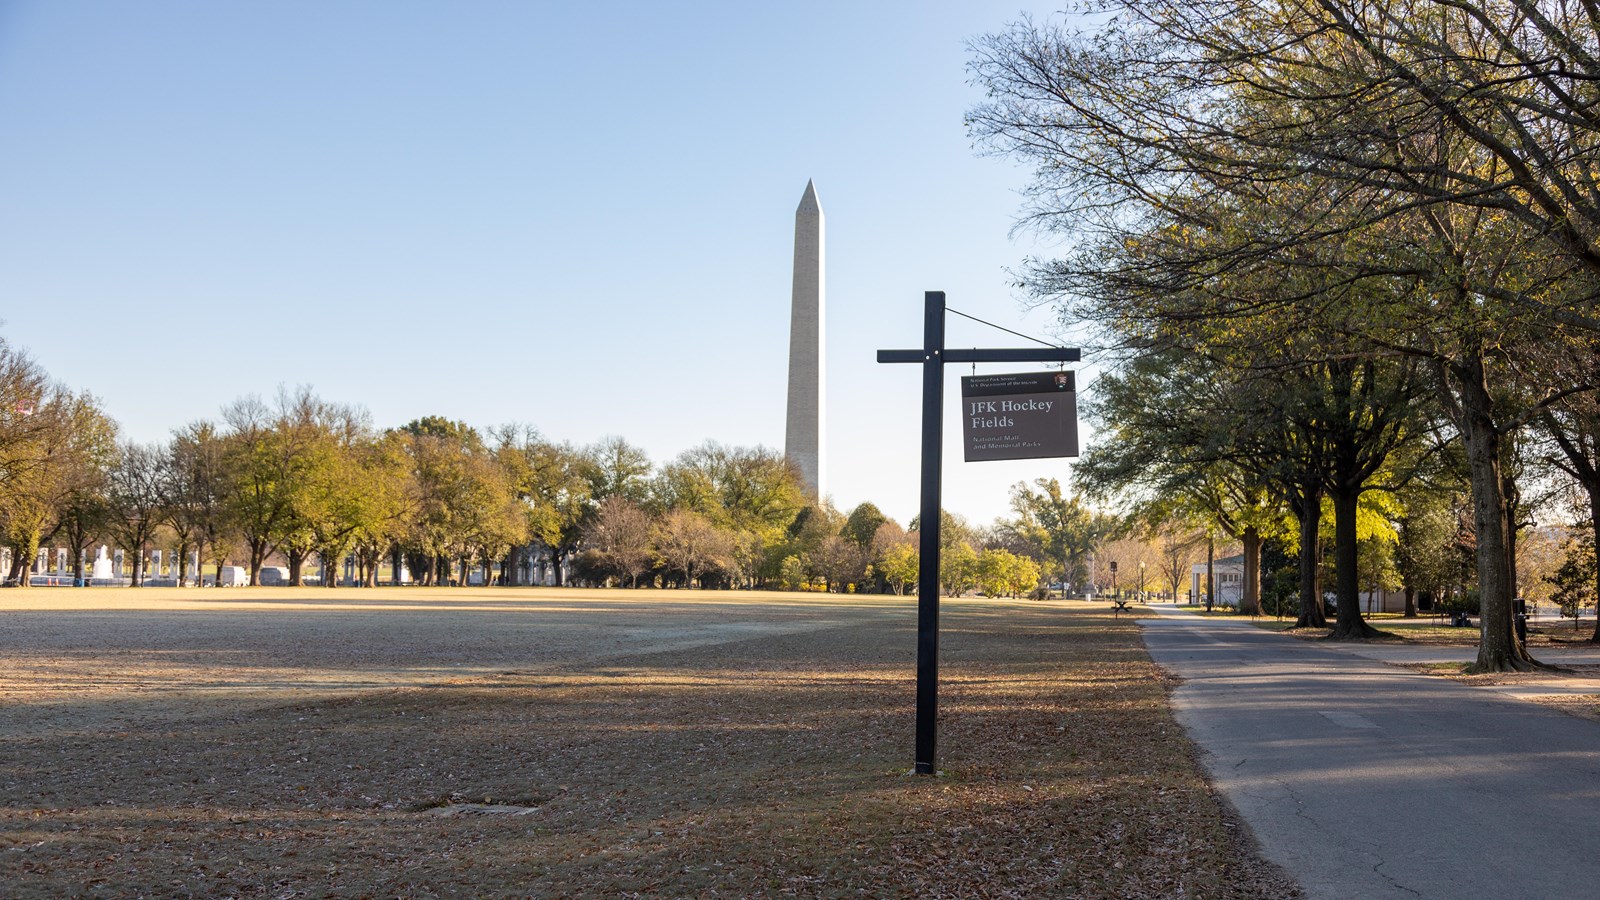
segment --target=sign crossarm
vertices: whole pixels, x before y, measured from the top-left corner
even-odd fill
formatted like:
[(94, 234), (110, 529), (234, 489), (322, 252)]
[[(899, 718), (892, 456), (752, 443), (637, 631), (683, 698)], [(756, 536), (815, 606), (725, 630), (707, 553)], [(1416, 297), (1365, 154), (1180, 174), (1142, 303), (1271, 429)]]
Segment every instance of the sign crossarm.
[(955, 349), (945, 347), (945, 292), (929, 291), (924, 295), (924, 346), (919, 349), (879, 349), (876, 354), (878, 363), (919, 363), (923, 365), (923, 403), (921, 433), (921, 465), (920, 546), (918, 580), (918, 623), (914, 773), (936, 775), (938, 687), (939, 582), (941, 505), (940, 501), (944, 364), (951, 363), (1007, 362), (1079, 362), (1080, 349), (1063, 347), (968, 349)]
[[(1082, 356), (1079, 348), (949, 348), (935, 354), (944, 363), (1009, 362), (1078, 362)], [(919, 349), (881, 350), (877, 351), (877, 362), (882, 363), (921, 363), (930, 361), (929, 352)]]

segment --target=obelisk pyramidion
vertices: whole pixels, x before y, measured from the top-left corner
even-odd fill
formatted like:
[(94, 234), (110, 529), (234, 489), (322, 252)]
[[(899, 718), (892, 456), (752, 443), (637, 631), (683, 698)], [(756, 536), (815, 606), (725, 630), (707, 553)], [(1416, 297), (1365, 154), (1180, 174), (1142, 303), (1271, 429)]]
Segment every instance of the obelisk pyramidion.
[(819, 499), (825, 496), (825, 354), (824, 219), (813, 183), (809, 181), (796, 212), (785, 454), (799, 469), (807, 486)]

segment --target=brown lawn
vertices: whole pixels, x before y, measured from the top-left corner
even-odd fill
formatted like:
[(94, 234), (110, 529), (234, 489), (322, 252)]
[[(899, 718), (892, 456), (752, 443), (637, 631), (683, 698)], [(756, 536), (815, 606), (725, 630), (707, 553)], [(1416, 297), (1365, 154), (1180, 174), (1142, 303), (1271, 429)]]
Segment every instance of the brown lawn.
[(306, 590), (29, 590), (0, 592), (0, 858), (0, 894), (10, 897), (102, 896), (959, 897), (1290, 897), (1294, 886), (1254, 855), (1235, 820), (1213, 795), (1167, 705), (1168, 680), (1146, 657), (1131, 618), (1111, 619), (1103, 605), (962, 600), (944, 603), (942, 778), (911, 777), (914, 600), (767, 594), (470, 589)]

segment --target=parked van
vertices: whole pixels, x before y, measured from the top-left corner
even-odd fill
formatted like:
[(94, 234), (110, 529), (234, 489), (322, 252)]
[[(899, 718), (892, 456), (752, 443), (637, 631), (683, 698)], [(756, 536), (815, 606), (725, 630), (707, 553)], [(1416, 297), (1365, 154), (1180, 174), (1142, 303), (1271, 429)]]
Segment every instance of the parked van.
[(259, 570), (258, 584), (264, 586), (283, 586), (289, 584), (289, 572), (286, 567), (276, 566), (264, 566)]
[(239, 566), (224, 566), (219, 568), (218, 577), (218, 586), (244, 586), (248, 584), (248, 574), (246, 568)]

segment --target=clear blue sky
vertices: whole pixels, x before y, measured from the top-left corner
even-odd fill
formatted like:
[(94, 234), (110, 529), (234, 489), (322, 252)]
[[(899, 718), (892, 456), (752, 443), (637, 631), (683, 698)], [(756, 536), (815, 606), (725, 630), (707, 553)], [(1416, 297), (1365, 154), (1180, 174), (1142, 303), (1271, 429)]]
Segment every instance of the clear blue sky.
[[(1029, 334), (1049, 334), (1052, 314), (1025, 311), (1005, 271), (1042, 248), (1009, 235), (1028, 173), (1007, 161), (975, 156), (961, 116), (981, 96), (967, 81), (965, 40), (1018, 18), (1019, 1), (743, 3), (104, 2), (0, 0), (0, 313), (4, 333), (68, 385), (94, 392), (133, 440), (153, 441), (243, 395), (306, 383), (327, 399), (364, 405), (381, 427), (436, 413), (477, 425), (528, 422), (553, 439), (585, 443), (614, 433), (646, 448), (658, 463), (706, 440), (782, 448), (793, 213), (808, 179), (815, 179), (827, 220), (829, 494), (843, 510), (870, 499), (904, 524), (917, 510), (918, 371), (874, 363), (877, 348), (919, 346), (923, 290), (946, 290), (951, 306)], [(960, 463), (956, 370), (947, 379), (945, 506), (985, 523), (1006, 512), (1009, 484), (1067, 473), (1065, 461)], [(952, 317), (953, 346), (1016, 346), (1018, 339)]]

